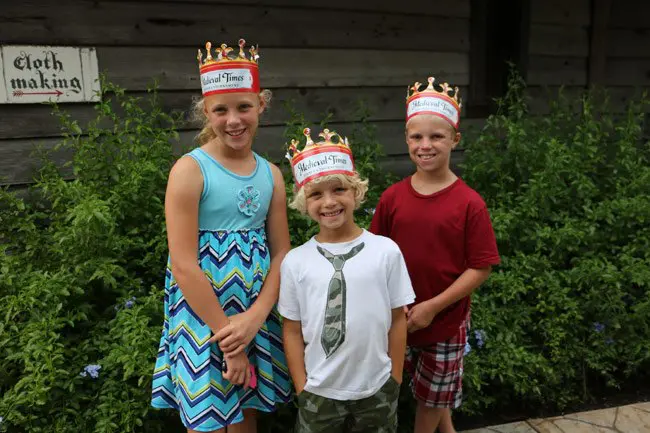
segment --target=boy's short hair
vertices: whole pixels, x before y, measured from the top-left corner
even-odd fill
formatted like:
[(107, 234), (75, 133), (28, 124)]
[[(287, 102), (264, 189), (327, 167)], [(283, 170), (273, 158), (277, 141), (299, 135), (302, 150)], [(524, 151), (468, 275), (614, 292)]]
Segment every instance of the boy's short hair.
[(293, 200), (289, 203), (289, 207), (298, 210), (302, 215), (306, 215), (307, 211), (305, 189), (310, 185), (328, 181), (337, 180), (341, 182), (346, 187), (355, 189), (355, 209), (358, 209), (365, 200), (365, 196), (368, 189), (368, 179), (362, 179), (357, 172), (353, 176), (345, 174), (332, 174), (316, 178), (304, 185), (298, 190), (294, 189), (294, 195)]

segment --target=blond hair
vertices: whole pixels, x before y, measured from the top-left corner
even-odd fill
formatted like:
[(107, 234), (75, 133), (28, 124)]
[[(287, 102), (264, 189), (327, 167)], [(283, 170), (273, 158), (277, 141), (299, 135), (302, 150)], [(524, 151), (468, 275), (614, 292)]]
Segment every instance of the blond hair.
[[(204, 109), (205, 99), (202, 95), (201, 97), (193, 97), (190, 115), (190, 122), (196, 125), (201, 125), (201, 130), (195, 137), (195, 139), (198, 143), (201, 146), (214, 139), (216, 136), (210, 125)], [(265, 103), (265, 108), (269, 108), (272, 97), (272, 92), (267, 89), (263, 89), (259, 94), (260, 99)]]
[(339, 181), (344, 187), (354, 189), (355, 195), (355, 209), (358, 209), (365, 200), (365, 196), (368, 189), (368, 180), (360, 178), (359, 174), (355, 172), (355, 175), (337, 174), (326, 175), (313, 180), (304, 185), (298, 190), (294, 187), (294, 195), (293, 200), (289, 203), (289, 207), (298, 210), (302, 215), (306, 215), (307, 213), (306, 197), (305, 190), (307, 186), (329, 181)]

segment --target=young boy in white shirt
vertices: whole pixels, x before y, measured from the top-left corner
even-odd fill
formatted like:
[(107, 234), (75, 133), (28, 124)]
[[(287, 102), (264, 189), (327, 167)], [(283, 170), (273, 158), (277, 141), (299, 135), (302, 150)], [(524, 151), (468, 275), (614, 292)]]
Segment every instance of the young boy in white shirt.
[(406, 319), (403, 307), (414, 302), (415, 297), (403, 257), (397, 245), (391, 239), (373, 234), (359, 227), (354, 220), (354, 211), (364, 199), (368, 180), (361, 180), (355, 170), (348, 142), (335, 133), (325, 130), (320, 134), (322, 141), (314, 144), (306, 128), (307, 143), (302, 151), (297, 150), (298, 141), (293, 141), (287, 156), (291, 161), (295, 182), (295, 194), (291, 206), (310, 217), (319, 224), (319, 233), (304, 244), (289, 252), (282, 263), (279, 311), (283, 317), (283, 340), (289, 368), (298, 397), (298, 416), (296, 427), (297, 433), (340, 432), (351, 422), (353, 432), (395, 432), (397, 424), (397, 405), (406, 345)]

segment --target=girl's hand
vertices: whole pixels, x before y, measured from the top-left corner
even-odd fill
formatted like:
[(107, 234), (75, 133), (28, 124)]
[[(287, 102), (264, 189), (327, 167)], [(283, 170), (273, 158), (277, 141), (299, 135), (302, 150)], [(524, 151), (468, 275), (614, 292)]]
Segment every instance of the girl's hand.
[(248, 389), (251, 377), (251, 370), (249, 366), (249, 361), (246, 353), (240, 353), (234, 356), (224, 355), (226, 371), (223, 374), (223, 378), (234, 385), (242, 385), (244, 389)]
[(251, 310), (229, 317), (229, 324), (218, 331), (210, 340), (211, 343), (218, 342), (221, 350), (229, 356), (233, 356), (243, 352), (246, 347), (253, 339), (262, 325), (264, 320), (257, 317)]

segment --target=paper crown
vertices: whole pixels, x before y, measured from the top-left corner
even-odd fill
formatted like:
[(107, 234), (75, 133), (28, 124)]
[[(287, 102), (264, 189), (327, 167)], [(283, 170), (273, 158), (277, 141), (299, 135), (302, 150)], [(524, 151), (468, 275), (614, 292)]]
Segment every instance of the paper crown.
[(258, 61), (259, 57), (257, 45), (249, 47), (250, 58), (244, 53), (245, 39), (239, 39), (239, 53), (233, 57), (230, 53), (234, 50), (225, 44), (215, 48), (216, 58), (212, 56), (211, 50), (212, 46), (211, 41), (205, 44), (207, 54), (204, 60), (202, 50), (198, 49), (198, 58), (202, 90), (204, 96), (220, 93), (243, 92), (252, 92), (256, 93), (260, 92)]
[(432, 114), (441, 117), (449, 122), (454, 128), (458, 129), (460, 120), (460, 115), (462, 104), (461, 100), (458, 96), (458, 87), (452, 87), (447, 83), (441, 83), (439, 91), (434, 85), (435, 77), (428, 77), (428, 84), (424, 90), (420, 90), (422, 83), (417, 82), (412, 86), (408, 87), (407, 92), (407, 112), (406, 121), (419, 114)]
[(297, 149), (300, 141), (293, 139), (288, 149), (286, 156), (291, 163), (292, 170), (296, 185), (299, 188), (314, 179), (323, 176), (335, 174), (355, 175), (353, 156), (347, 138), (341, 137), (338, 133), (324, 129), (319, 135), (323, 140), (316, 142), (312, 141), (310, 128), (306, 128), (302, 131), (306, 138), (306, 143), (302, 150)]

